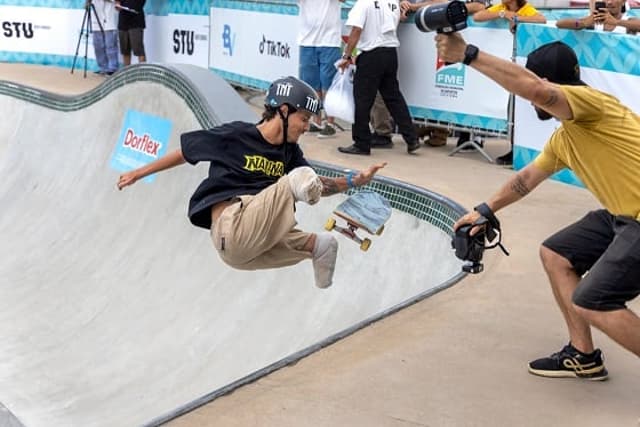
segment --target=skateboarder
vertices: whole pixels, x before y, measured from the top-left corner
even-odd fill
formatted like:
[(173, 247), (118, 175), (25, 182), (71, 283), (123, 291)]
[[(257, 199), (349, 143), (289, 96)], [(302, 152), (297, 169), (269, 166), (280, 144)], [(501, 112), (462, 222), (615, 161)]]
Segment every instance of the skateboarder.
[(221, 259), (232, 267), (243, 270), (267, 269), (293, 265), (307, 258), (312, 258), (316, 287), (325, 288), (331, 286), (337, 252), (337, 240), (329, 233), (316, 234), (304, 232), (295, 228), (294, 203), (299, 200), (313, 205), (322, 197), (367, 184), (385, 163), (373, 165), (363, 171), (338, 178), (319, 177), (309, 165), (297, 143), (298, 139), (309, 127), (309, 119), (320, 110), (320, 101), (316, 92), (308, 85), (295, 77), (287, 77), (273, 81), (267, 93), (262, 119), (259, 123), (231, 122), (212, 129), (189, 132), (181, 135), (181, 148), (147, 165), (121, 175), (117, 185), (120, 190), (151, 174), (171, 168), (187, 162), (194, 165), (201, 161), (210, 161), (209, 176), (198, 186), (190, 201), (188, 214), (193, 225), (210, 230), (212, 241)]

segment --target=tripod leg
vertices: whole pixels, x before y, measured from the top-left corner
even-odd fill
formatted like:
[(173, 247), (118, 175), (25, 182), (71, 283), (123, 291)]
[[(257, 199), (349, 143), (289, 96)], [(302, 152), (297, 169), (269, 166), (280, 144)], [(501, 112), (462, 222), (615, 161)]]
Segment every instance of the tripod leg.
[(87, 18), (87, 12), (89, 11), (85, 11), (85, 14), (84, 14), (80, 32), (78, 39), (77, 45), (73, 61), (71, 70), (71, 74), (73, 74), (75, 67), (76, 61), (78, 56), (80, 44), (85, 28), (85, 26)]
[(90, 34), (92, 30), (91, 15), (91, 9), (88, 7), (86, 11), (87, 17), (87, 31), (85, 34), (85, 44), (84, 65), (84, 78), (86, 78), (87, 74), (87, 70), (88, 50), (88, 46), (89, 34)]

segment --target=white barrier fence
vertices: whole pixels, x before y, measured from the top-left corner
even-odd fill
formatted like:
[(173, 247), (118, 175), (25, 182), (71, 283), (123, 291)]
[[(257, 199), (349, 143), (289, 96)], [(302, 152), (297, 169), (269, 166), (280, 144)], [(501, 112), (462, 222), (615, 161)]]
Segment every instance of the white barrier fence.
[[(297, 20), (298, 11), (295, 2), (276, 1), (270, 2), (231, 0), (202, 0), (187, 2), (176, 0), (149, 0), (147, 4), (147, 27), (145, 38), (148, 59), (155, 62), (188, 63), (211, 69), (232, 83), (266, 90), (270, 81), (282, 75), (298, 75)], [(520, 168), (535, 156), (554, 127), (553, 122), (539, 123), (527, 103), (517, 99), (515, 106), (515, 116), (510, 118), (507, 107), (509, 95), (503, 89), (471, 68), (460, 64), (445, 66), (436, 56), (432, 33), (422, 33), (411, 23), (403, 23), (398, 30), (401, 43), (399, 81), (414, 118), (478, 130), (482, 133), (507, 133), (510, 123), (514, 122), (515, 166)], [(83, 0), (0, 0), (0, 61), (52, 64), (70, 67), (78, 47), (80, 61), (84, 56), (84, 40), (80, 32), (83, 20)], [(640, 112), (639, 60), (640, 39), (635, 36), (587, 31), (558, 30), (551, 25), (521, 24), (518, 29), (517, 55), (520, 61), (536, 46), (559, 38), (576, 49), (587, 82), (616, 96)], [(513, 57), (513, 38), (507, 27), (494, 24), (475, 24), (470, 19), (470, 26), (464, 32), (464, 37), (484, 50), (505, 59)], [(586, 10), (543, 11), (548, 18), (555, 19), (561, 16), (582, 16)], [(87, 53), (90, 68), (95, 69), (92, 46), (88, 46)], [(562, 179), (573, 182), (570, 176)]]

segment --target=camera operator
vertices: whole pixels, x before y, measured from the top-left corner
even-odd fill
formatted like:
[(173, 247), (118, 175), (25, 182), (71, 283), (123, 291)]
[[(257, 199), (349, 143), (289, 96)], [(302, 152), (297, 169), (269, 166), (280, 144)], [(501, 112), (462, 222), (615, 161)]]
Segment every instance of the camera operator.
[(118, 33), (117, 28), (118, 14), (115, 3), (110, 0), (87, 0), (85, 4), (85, 8), (91, 8), (92, 14), (92, 36), (96, 59), (99, 69), (98, 74), (111, 75), (117, 71), (119, 67)]
[(137, 57), (139, 63), (146, 62), (146, 58), (144, 44), (144, 30), (146, 26), (145, 20), (144, 7), (147, 0), (120, 0), (115, 2), (116, 6), (119, 10), (119, 18), (118, 25), (120, 45), (124, 65), (127, 66), (131, 64), (131, 51)]
[[(593, 325), (635, 355), (640, 356), (640, 318), (625, 305), (640, 294), (640, 143), (640, 117), (612, 96), (590, 87), (580, 80), (580, 68), (574, 51), (562, 42), (554, 42), (540, 47), (528, 55), (525, 68), (512, 62), (491, 55), (465, 42), (459, 32), (451, 35), (439, 34), (435, 37), (438, 55), (449, 63), (463, 62), (490, 78), (512, 93), (532, 102), (540, 120), (555, 118), (562, 122), (534, 161), (516, 174), (485, 203), (477, 207), (479, 211), (493, 213), (521, 199), (552, 174), (563, 169), (572, 169), (605, 208), (590, 212), (583, 218), (546, 239), (542, 244), (540, 255), (557, 303), (564, 317), (570, 341), (564, 348), (550, 356), (529, 362), (529, 373), (549, 377), (575, 377), (593, 380), (604, 380), (608, 374), (603, 362), (602, 352), (594, 347), (591, 330)], [(474, 211), (460, 218), (454, 225), (455, 229), (478, 220), (481, 213)]]

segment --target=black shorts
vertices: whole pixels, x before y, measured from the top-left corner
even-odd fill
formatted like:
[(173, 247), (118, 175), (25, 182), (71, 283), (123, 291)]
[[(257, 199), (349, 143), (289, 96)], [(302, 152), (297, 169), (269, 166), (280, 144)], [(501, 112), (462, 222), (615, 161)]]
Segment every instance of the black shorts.
[(131, 50), (133, 53), (136, 57), (145, 56), (145, 52), (143, 38), (144, 32), (144, 28), (135, 28), (128, 30), (119, 30), (119, 42), (122, 55), (131, 55)]
[(604, 210), (597, 210), (589, 213), (582, 219), (551, 236), (543, 242), (544, 246), (568, 259), (577, 273), (582, 277), (573, 295), (573, 302), (580, 307), (594, 310), (607, 311), (626, 308), (626, 303), (640, 295), (640, 223), (631, 217), (615, 216)]

